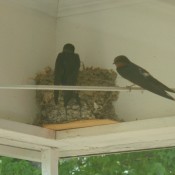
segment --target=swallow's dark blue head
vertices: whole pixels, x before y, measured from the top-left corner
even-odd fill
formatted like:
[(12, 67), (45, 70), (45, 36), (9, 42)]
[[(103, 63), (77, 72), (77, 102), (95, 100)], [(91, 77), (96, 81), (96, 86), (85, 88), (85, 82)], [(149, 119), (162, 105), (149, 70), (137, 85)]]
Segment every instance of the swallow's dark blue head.
[(116, 65), (116, 68), (122, 67), (127, 65), (131, 63), (129, 59), (125, 56), (123, 55), (119, 55), (121, 56), (117, 56), (114, 60), (114, 63), (112, 63)]
[(126, 56), (122, 55), (119, 55), (121, 56), (117, 56), (114, 60), (114, 63), (112, 64), (121, 64), (119, 63), (123, 64), (127, 64), (131, 62), (130, 61)]
[(69, 43), (65, 44), (63, 48), (63, 52), (70, 52), (74, 53), (75, 48), (73, 44), (72, 44)]

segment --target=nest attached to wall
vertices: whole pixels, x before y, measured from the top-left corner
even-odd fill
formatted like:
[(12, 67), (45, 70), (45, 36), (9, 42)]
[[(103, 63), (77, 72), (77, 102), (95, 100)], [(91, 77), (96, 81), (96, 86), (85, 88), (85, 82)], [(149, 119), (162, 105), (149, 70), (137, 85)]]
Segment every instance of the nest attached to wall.
[[(56, 123), (64, 123), (78, 120), (87, 119), (112, 119), (117, 120), (117, 116), (114, 109), (113, 102), (118, 99), (118, 92), (113, 92), (91, 91), (78, 91), (81, 102), (81, 115), (80, 117), (79, 106), (74, 98), (71, 99), (67, 107), (67, 119), (66, 117), (63, 98), (62, 91), (60, 91), (59, 100), (58, 105), (55, 105), (54, 100), (54, 95), (53, 91), (47, 90), (36, 91), (36, 99), (40, 110), (40, 114), (35, 122), (38, 125)], [(79, 73), (78, 81), (77, 86), (115, 86), (115, 82), (117, 75), (113, 70), (104, 69), (100, 68), (88, 67), (84, 67)], [(54, 75), (54, 71), (50, 67), (46, 67), (45, 69), (38, 73), (34, 79), (37, 85), (53, 85)]]

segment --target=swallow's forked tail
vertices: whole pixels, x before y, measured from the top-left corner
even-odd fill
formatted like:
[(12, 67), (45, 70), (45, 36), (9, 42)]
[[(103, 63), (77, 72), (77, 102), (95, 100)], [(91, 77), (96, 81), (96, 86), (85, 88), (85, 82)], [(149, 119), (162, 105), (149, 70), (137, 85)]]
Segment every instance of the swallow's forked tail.
[(175, 98), (170, 95), (165, 91), (162, 92), (164, 93), (155, 93), (161, 96), (169, 99), (175, 101)]

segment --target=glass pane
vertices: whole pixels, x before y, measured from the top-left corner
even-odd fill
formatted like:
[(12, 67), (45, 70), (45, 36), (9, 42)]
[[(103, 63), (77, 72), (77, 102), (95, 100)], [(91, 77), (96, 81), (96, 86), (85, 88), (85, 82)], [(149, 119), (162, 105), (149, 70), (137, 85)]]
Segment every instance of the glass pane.
[(1, 156), (0, 159), (0, 175), (41, 175), (41, 164), (37, 162), (34, 162), (25, 160), (17, 159), (6, 157)]
[(116, 175), (174, 175), (175, 173), (175, 148), (170, 149), (150, 150), (126, 153), (122, 153), (106, 155), (101, 155), (85, 157), (78, 157), (68, 158), (60, 160), (59, 165), (59, 169), (60, 175)]

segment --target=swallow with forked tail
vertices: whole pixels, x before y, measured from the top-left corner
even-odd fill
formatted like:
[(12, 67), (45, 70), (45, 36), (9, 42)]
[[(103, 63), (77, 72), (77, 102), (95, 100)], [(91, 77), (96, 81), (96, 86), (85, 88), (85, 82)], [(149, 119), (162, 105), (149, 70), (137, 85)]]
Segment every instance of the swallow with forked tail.
[(131, 62), (126, 56), (122, 55), (118, 56), (114, 59), (114, 64), (116, 65), (116, 69), (119, 74), (124, 78), (137, 85), (151, 92), (161, 96), (175, 101), (175, 99), (166, 92), (166, 91), (170, 92), (175, 93), (175, 91), (162, 83), (155, 78), (147, 71), (141, 67)]

